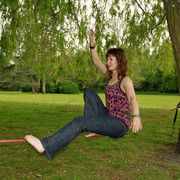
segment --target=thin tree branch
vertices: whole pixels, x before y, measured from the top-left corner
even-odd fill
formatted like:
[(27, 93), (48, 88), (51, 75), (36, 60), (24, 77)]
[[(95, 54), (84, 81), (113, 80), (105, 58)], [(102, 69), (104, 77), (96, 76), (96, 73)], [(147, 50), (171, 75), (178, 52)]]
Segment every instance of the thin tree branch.
[(37, 0), (36, 4), (34, 8), (35, 20), (36, 23), (38, 23), (36, 10), (39, 3), (39, 0)]
[(163, 23), (164, 19), (166, 16), (166, 14), (164, 14), (164, 15), (158, 23), (150, 30), (152, 35), (152, 31), (157, 28), (157, 27)]
[[(51, 16), (53, 17), (51, 18), (58, 19), (60, 18), (57, 18), (57, 14), (58, 16), (59, 14), (60, 13), (62, 9), (58, 3), (58, 5), (59, 11), (55, 13), (53, 12)], [(59, 4), (60, 2), (62, 0), (59, 0)]]
[(146, 11), (145, 11), (137, 0), (135, 0), (135, 1), (138, 6), (143, 12), (145, 15), (146, 13)]
[(56, 19), (57, 15), (60, 13), (60, 9), (59, 11), (55, 13), (51, 13), (53, 14), (51, 15), (53, 19)]
[(18, 10), (20, 6), (19, 5), (12, 11), (12, 15), (14, 15), (17, 10)]

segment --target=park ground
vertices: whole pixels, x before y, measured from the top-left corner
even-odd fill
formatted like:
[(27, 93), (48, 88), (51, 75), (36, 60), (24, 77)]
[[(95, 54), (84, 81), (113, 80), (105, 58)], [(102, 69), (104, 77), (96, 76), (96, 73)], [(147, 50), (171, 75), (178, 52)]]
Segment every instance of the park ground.
[[(48, 160), (44, 154), (38, 154), (27, 142), (0, 143), (0, 175), (1, 179), (73, 179), (77, 180), (86, 179), (138, 179), (147, 180), (156, 179), (160, 180), (169, 179), (180, 179), (180, 159), (176, 156), (175, 152), (180, 124), (179, 114), (172, 139), (171, 137), (173, 126), (174, 111), (157, 118), (143, 123), (143, 130), (138, 133), (134, 133), (130, 130), (124, 138), (114, 139), (108, 137), (84, 138), (75, 140), (63, 150), (56, 155), (52, 160)], [(0, 139), (22, 139), (27, 134), (32, 134), (40, 138), (49, 136), (71, 121), (74, 117), (83, 115), (83, 94), (72, 95), (58, 94), (45, 94), (47, 95), (16, 92), (6, 92), (0, 91)], [(137, 99), (139, 103), (141, 116), (142, 121), (174, 108), (180, 100), (179, 94), (137, 94)], [(100, 93), (100, 96), (104, 102), (104, 95)], [(79, 135), (84, 136), (87, 132)]]

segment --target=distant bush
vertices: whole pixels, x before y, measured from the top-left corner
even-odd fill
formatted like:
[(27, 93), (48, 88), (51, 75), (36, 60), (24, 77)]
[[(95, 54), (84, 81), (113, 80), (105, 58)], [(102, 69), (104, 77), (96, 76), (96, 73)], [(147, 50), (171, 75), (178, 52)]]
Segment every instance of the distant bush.
[(163, 75), (162, 72), (157, 72), (155, 73), (147, 74), (145, 80), (143, 80), (139, 88), (136, 87), (137, 92), (138, 91), (155, 91), (163, 93), (178, 93), (178, 78), (176, 74), (171, 74), (167, 76)]
[(54, 82), (47, 82), (46, 85), (46, 93), (55, 93), (56, 92), (56, 88)]
[(32, 92), (32, 87), (29, 86), (25, 86), (21, 88), (21, 91), (24, 92)]
[(178, 78), (177, 76), (169, 75), (170, 76), (166, 76), (162, 77), (162, 84), (159, 89), (161, 89), (158, 91), (163, 92), (174, 93), (178, 93)]
[(26, 92), (39, 93), (40, 91), (40, 90), (38, 86), (34, 86), (32, 87), (31, 85), (28, 85), (21, 87), (21, 89), (22, 92)]
[(67, 94), (78, 94), (79, 93), (79, 89), (77, 84), (71, 81), (67, 80), (65, 81), (60, 81), (62, 82), (58, 83), (57, 90), (58, 93)]

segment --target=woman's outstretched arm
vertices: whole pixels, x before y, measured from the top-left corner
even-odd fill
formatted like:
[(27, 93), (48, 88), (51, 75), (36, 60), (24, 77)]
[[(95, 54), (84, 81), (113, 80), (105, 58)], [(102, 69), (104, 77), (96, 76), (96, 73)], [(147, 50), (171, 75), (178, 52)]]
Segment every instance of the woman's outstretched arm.
[[(105, 75), (107, 75), (107, 70), (106, 66), (102, 63), (100, 58), (96, 50), (94, 49), (96, 48), (91, 48), (90, 50), (93, 62), (96, 67)], [(90, 47), (94, 47), (94, 43), (95, 33), (91, 28), (89, 36), (90, 46)]]

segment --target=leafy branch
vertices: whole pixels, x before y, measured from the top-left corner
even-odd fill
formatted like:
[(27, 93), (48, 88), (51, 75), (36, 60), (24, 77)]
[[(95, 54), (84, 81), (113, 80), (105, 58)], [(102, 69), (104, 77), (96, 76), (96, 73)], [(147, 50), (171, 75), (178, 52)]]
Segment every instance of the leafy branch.
[[(163, 16), (159, 18), (159, 22), (153, 27), (149, 29), (151, 30), (149, 30), (151, 33), (152, 35), (153, 30), (155, 30), (158, 26), (162, 24), (166, 16), (166, 14), (163, 15)], [(135, 2), (140, 9), (142, 10), (143, 14), (145, 14), (146, 16), (147, 13), (143, 8), (139, 2), (137, 1), (139, 0), (135, 0)], [(151, 16), (150, 18), (152, 18)]]
[(138, 6), (143, 12), (145, 15), (146, 13), (146, 11), (145, 11), (137, 0), (135, 0), (135, 1)]
[(166, 14), (164, 14), (160, 21), (150, 30), (152, 35), (153, 30), (157, 28), (158, 26), (162, 24), (166, 16)]

